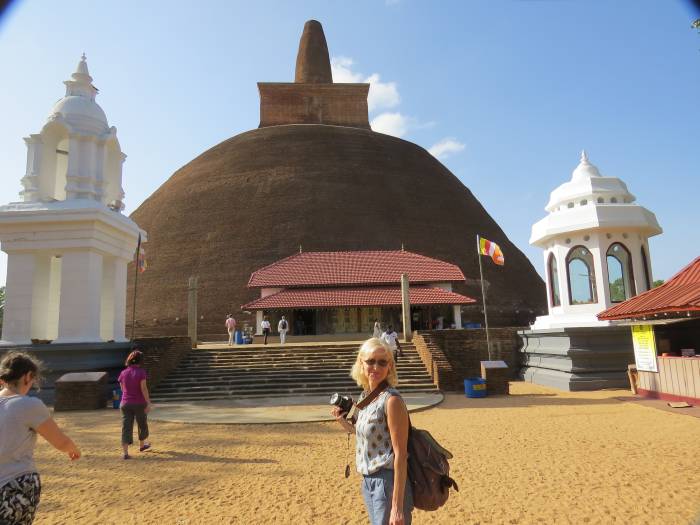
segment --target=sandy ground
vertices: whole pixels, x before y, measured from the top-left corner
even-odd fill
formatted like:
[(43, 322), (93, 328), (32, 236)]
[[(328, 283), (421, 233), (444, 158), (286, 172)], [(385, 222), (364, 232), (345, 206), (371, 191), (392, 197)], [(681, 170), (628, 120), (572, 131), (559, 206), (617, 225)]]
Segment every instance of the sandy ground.
[[(452, 473), (462, 491), (453, 494), (445, 507), (436, 512), (414, 511), (415, 524), (656, 523), (665, 525), (694, 523), (700, 514), (700, 419), (613, 399), (628, 392), (564, 393), (524, 383), (513, 383), (511, 396), (475, 399), (450, 394), (441, 406), (411, 415), (415, 426), (429, 429), (441, 443), (453, 452)], [(152, 422), (151, 431), (154, 450), (124, 462), (120, 456), (118, 411), (59, 413), (57, 420), (83, 449), (83, 458), (73, 464), (43, 442), (37, 448), (37, 460), (45, 488), (35, 524), (145, 524), (180, 525), (230, 523), (255, 524), (354, 524), (367, 523), (357, 473), (345, 480), (346, 439), (335, 423), (309, 423), (270, 425), (196, 425)]]

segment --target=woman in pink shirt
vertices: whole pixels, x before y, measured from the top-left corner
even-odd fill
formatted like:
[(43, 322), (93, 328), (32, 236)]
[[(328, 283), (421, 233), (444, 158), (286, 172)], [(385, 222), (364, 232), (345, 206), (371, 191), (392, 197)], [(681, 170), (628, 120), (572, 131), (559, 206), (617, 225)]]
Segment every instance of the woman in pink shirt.
[(139, 450), (143, 452), (152, 446), (146, 440), (149, 435), (147, 420), (147, 415), (151, 407), (150, 398), (147, 386), (147, 373), (141, 366), (143, 359), (143, 352), (134, 349), (128, 356), (125, 365), (128, 367), (121, 372), (118, 379), (122, 390), (121, 408), (122, 416), (122, 435), (123, 459), (130, 459), (128, 452), (128, 447), (133, 444), (133, 429), (134, 419), (136, 419), (140, 444)]

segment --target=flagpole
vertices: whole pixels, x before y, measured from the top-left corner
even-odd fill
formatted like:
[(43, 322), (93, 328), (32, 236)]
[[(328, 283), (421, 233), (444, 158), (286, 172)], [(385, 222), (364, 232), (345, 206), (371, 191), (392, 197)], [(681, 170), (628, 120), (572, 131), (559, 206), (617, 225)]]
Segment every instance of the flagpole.
[(482, 298), (484, 310), (485, 328), (486, 332), (487, 346), (489, 360), (491, 360), (491, 348), (489, 334), (488, 320), (486, 303), (485, 294), (485, 290), (481, 258), (482, 257), (479, 238), (479, 235), (476, 236), (477, 242), (477, 253), (479, 264), (481, 282), (482, 294)]
[(139, 268), (139, 259), (140, 253), (141, 237), (140, 233), (139, 233), (136, 251), (135, 262), (134, 292), (133, 293), (132, 319), (131, 332), (131, 341), (133, 342), (134, 339), (135, 327), (136, 297), (137, 297), (137, 287)]

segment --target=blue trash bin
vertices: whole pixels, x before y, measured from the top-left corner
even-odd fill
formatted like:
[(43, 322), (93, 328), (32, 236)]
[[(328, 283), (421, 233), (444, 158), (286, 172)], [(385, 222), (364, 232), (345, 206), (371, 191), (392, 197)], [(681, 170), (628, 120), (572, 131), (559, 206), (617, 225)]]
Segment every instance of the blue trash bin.
[(234, 339), (236, 344), (238, 345), (243, 344), (243, 338), (242, 333), (240, 330), (236, 330), (235, 333)]
[(122, 392), (120, 388), (118, 388), (112, 391), (112, 405), (113, 409), (119, 409), (122, 395)]
[(473, 378), (469, 378), (464, 380), (465, 393), (466, 397), (473, 398), (481, 398), (486, 397), (486, 381), (482, 378), (477, 377)]

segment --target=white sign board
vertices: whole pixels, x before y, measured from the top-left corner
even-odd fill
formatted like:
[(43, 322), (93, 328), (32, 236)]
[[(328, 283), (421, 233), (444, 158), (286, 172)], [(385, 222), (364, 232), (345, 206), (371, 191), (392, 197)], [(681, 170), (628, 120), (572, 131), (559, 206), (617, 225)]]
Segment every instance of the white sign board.
[(658, 372), (656, 354), (656, 350), (654, 332), (652, 325), (635, 325), (631, 327), (633, 342), (636, 367), (638, 371)]

